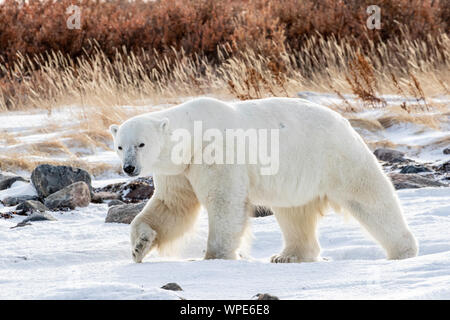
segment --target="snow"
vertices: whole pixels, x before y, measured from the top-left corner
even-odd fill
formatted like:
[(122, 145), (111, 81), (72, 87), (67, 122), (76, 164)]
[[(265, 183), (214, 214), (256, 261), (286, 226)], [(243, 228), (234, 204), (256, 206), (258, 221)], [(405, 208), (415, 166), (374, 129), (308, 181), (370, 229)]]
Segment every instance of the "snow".
[(8, 197), (13, 197), (26, 196), (28, 195), (33, 196), (37, 196), (37, 194), (36, 190), (32, 184), (30, 183), (25, 182), (21, 181), (17, 181), (12, 184), (10, 188), (3, 190), (0, 191), (0, 200), (2, 200)]
[[(280, 252), (282, 240), (278, 225), (273, 216), (252, 219), (254, 239), (250, 258), (236, 261), (215, 260), (211, 261), (201, 260), (206, 245), (207, 229), (207, 218), (205, 212), (201, 214), (195, 234), (184, 240), (177, 257), (162, 257), (154, 252), (140, 264), (133, 263), (130, 256), (129, 239), (129, 225), (103, 223), (108, 208), (103, 204), (92, 204), (88, 207), (70, 212), (54, 213), (58, 221), (33, 222), (31, 226), (12, 229), (23, 217), (0, 221), (0, 299), (180, 299), (251, 299), (255, 294), (266, 292), (287, 299), (450, 299), (450, 188), (426, 188), (400, 191), (399, 195), (409, 224), (420, 243), (420, 255), (416, 258), (398, 261), (387, 261), (382, 250), (351, 218), (348, 222), (341, 216), (331, 213), (321, 221), (319, 235), (324, 261), (314, 263), (292, 264), (269, 264), (270, 255)], [(176, 282), (185, 290), (180, 292), (167, 291), (159, 288), (169, 282)]]

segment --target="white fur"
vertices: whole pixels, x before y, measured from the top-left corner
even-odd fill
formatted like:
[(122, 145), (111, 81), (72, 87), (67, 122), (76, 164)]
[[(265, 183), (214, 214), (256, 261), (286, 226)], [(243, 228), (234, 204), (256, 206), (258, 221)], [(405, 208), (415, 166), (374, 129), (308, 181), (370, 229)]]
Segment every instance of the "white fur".
[[(118, 127), (112, 126), (111, 131), (115, 139), (115, 148), (121, 146), (123, 150), (118, 153), (124, 163), (128, 161), (136, 165), (140, 175), (154, 174), (156, 192), (142, 212), (136, 217), (132, 224), (131, 239), (135, 261), (139, 262), (153, 248), (160, 248), (181, 236), (193, 226), (201, 203), (208, 210), (209, 232), (206, 255), (207, 259), (235, 259), (248, 223), (248, 218), (254, 204), (272, 207), (283, 233), (285, 248), (280, 254), (272, 257), (272, 262), (295, 262), (318, 261), (320, 248), (317, 238), (317, 222), (329, 205), (343, 209), (358, 220), (386, 251), (389, 259), (402, 259), (416, 256), (418, 251), (416, 241), (406, 224), (393, 186), (382, 170), (376, 159), (358, 134), (353, 130), (348, 121), (332, 110), (301, 99), (273, 98), (233, 103), (226, 103), (210, 98), (200, 98), (169, 109), (131, 118)], [(171, 161), (171, 149), (175, 143), (170, 138), (174, 129), (183, 128), (192, 131), (194, 121), (203, 121), (203, 129), (216, 128), (222, 131), (237, 128), (248, 129), (253, 128), (280, 129), (280, 159), (279, 170), (276, 175), (260, 175), (260, 165), (176, 164)], [(142, 239), (152, 239), (151, 244), (142, 245)], [(139, 148), (139, 143), (145, 143), (145, 147)]]

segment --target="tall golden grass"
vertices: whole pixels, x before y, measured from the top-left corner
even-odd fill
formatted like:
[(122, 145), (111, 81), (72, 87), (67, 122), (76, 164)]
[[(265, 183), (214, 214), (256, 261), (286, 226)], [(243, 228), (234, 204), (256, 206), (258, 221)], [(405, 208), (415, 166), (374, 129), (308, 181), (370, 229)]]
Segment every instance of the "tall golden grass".
[[(139, 57), (125, 49), (116, 52), (115, 58), (111, 60), (97, 47), (92, 56), (72, 59), (59, 52), (52, 52), (45, 56), (26, 57), (19, 55), (12, 68), (8, 70), (0, 63), (0, 70), (6, 74), (0, 92), (0, 110), (17, 110), (29, 108), (51, 108), (62, 105), (75, 104), (83, 106), (110, 106), (177, 101), (178, 97), (211, 94), (248, 99), (270, 96), (293, 96), (297, 91), (308, 90), (352, 92), (371, 104), (380, 104), (378, 93), (401, 93), (414, 96), (423, 101), (426, 95), (449, 92), (450, 40), (446, 33), (440, 35), (427, 41), (393, 40), (371, 45), (369, 51), (353, 46), (351, 38), (343, 40), (325, 39), (319, 35), (306, 39), (302, 49), (281, 52), (278, 63), (249, 49), (238, 55), (228, 55), (231, 49), (227, 46), (217, 48), (218, 63), (211, 64), (206, 57), (197, 56), (189, 57), (182, 51), (173, 50), (173, 58), (157, 54), (150, 56), (144, 52)], [(103, 114), (105, 126), (127, 115), (118, 109), (108, 109), (108, 114)], [(151, 63), (155, 65), (149, 72), (147, 66)]]

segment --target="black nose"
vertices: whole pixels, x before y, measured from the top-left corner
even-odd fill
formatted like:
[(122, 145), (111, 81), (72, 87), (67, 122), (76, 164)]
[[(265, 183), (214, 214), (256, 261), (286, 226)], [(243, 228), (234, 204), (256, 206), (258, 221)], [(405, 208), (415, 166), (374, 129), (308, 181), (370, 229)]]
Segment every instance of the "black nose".
[(130, 165), (126, 166), (122, 169), (128, 174), (132, 174), (135, 171), (135, 167)]

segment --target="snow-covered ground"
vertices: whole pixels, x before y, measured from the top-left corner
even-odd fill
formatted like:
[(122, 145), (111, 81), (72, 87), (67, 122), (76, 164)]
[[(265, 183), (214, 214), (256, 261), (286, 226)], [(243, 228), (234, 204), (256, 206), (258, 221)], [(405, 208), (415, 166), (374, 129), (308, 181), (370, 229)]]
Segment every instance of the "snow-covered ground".
[[(352, 220), (348, 221), (334, 213), (327, 215), (320, 224), (320, 239), (324, 261), (314, 263), (292, 264), (269, 264), (269, 256), (280, 251), (282, 244), (281, 233), (273, 216), (251, 219), (254, 238), (250, 259), (235, 261), (201, 261), (206, 242), (207, 230), (206, 214), (202, 213), (195, 235), (185, 240), (177, 257), (161, 257), (153, 253), (140, 264), (133, 263), (130, 256), (128, 225), (104, 223), (107, 207), (102, 204), (92, 204), (86, 208), (54, 215), (59, 221), (33, 222), (31, 226), (11, 229), (22, 217), (0, 221), (0, 299), (180, 299), (249, 299), (257, 293), (269, 293), (285, 299), (450, 299), (450, 188), (428, 188), (400, 191), (399, 195), (408, 221), (420, 244), (420, 255), (416, 258), (399, 261), (387, 261), (380, 247)], [(169, 282), (176, 282), (185, 290), (180, 292), (164, 291), (160, 287)]]

